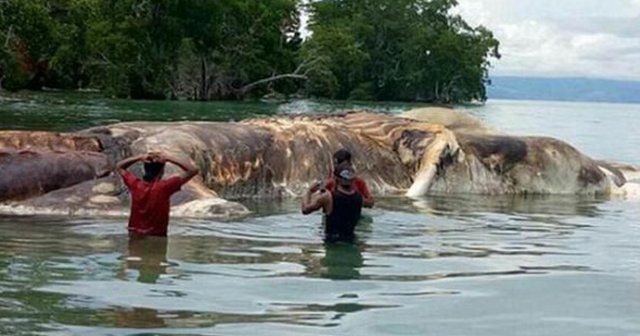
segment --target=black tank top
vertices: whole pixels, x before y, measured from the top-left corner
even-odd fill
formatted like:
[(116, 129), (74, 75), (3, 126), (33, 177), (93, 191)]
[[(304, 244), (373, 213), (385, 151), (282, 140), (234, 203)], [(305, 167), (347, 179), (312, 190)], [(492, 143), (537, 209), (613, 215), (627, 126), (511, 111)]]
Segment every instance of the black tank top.
[(333, 202), (333, 206), (331, 214), (325, 216), (325, 236), (327, 240), (332, 241), (340, 240), (343, 241), (351, 241), (355, 238), (354, 231), (355, 227), (361, 216), (361, 212), (363, 204), (363, 198), (357, 191), (352, 194), (346, 194), (336, 189), (332, 194)]

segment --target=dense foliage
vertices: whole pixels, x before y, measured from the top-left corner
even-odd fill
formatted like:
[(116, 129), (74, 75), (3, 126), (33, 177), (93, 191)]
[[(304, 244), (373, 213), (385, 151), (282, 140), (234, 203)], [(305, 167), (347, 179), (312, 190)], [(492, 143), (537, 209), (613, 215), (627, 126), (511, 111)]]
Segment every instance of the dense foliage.
[(499, 57), (498, 42), (488, 30), (482, 27), (472, 28), (461, 17), (450, 14), (457, 1), (451, 0), (326, 0), (312, 4), (312, 20), (310, 25), (313, 35), (304, 46), (305, 57), (323, 57), (325, 69), (317, 72), (320, 78), (314, 78), (310, 81), (312, 93), (342, 98), (392, 100), (417, 100), (441, 102), (455, 102), (486, 99), (485, 86), (490, 57)]
[(66, 89), (96, 88), (112, 96), (139, 98), (236, 99), (269, 92), (292, 93), (297, 92), (320, 97), (393, 100), (419, 100), (439, 102), (455, 102), (484, 99), (486, 77), (490, 57), (498, 57), (498, 43), (489, 31), (481, 27), (473, 28), (449, 11), (457, 4), (454, 0), (330, 0), (312, 2), (305, 9), (311, 17), (309, 28), (311, 35), (304, 43), (299, 35), (301, 0), (0, 0), (0, 86), (8, 90), (54, 88)]
[(162, 1), (142, 0), (10, 0), (0, 2), (0, 27), (3, 46), (0, 56), (3, 75), (3, 87), (9, 89), (52, 87), (61, 88), (95, 87), (117, 96), (142, 98), (179, 97), (198, 99), (236, 98), (248, 92), (245, 86), (257, 80), (293, 71), (296, 66), (296, 55), (300, 45), (296, 33), (299, 28), (299, 13), (296, 0), (166, 0)]

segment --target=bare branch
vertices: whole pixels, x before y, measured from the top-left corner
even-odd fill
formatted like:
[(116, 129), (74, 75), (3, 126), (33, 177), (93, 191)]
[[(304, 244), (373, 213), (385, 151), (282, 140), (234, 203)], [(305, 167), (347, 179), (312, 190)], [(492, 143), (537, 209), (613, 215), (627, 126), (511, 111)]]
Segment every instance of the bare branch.
[(103, 54), (105, 53), (99, 52), (98, 53), (106, 64), (113, 65), (113, 62), (106, 57), (107, 56)]
[(310, 70), (311, 70), (313, 65), (323, 59), (320, 57), (316, 57), (316, 58), (302, 62), (296, 69), (293, 73), (295, 74), (299, 74), (303, 69), (307, 69), (302, 74), (307, 75)]
[(5, 42), (4, 44), (4, 48), (9, 48), (9, 46), (10, 40), (13, 34), (13, 25), (10, 25), (6, 34)]
[(261, 79), (257, 81), (248, 84), (244, 86), (237, 90), (240, 96), (244, 96), (256, 87), (263, 84), (272, 82), (283, 79), (289, 79), (308, 80), (308, 73), (313, 70), (313, 66), (317, 63), (323, 59), (321, 57), (317, 57), (312, 59), (305, 61), (299, 64), (297, 68), (291, 73), (276, 75), (275, 74), (270, 77)]
[(263, 84), (283, 79), (288, 78), (295, 79), (308, 80), (308, 76), (294, 73), (290, 73), (288, 74), (284, 74), (273, 76), (256, 81), (251, 83), (244, 86), (238, 90), (241, 96), (245, 95), (257, 86)]

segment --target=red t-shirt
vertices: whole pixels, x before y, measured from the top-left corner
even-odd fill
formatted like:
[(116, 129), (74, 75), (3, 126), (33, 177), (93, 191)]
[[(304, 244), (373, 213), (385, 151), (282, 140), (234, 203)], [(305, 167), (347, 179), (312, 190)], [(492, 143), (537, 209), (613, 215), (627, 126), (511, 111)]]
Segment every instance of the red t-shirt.
[[(353, 180), (353, 186), (356, 192), (357, 192), (364, 198), (370, 198), (371, 195), (369, 190), (364, 180), (356, 176)], [(331, 177), (326, 180), (325, 187), (328, 190), (332, 192), (334, 191), (336, 184), (335, 178)]]
[(180, 190), (182, 183), (182, 177), (176, 176), (163, 180), (151, 182), (146, 182), (138, 178), (128, 170), (122, 177), (131, 194), (131, 209), (128, 227), (129, 232), (141, 235), (166, 236), (169, 219), (170, 202), (170, 198), (172, 194)]

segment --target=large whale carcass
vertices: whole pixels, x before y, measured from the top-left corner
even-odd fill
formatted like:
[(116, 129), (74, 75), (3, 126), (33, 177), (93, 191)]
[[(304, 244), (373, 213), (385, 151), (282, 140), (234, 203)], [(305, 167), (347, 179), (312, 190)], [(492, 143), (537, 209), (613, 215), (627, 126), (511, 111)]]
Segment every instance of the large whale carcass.
[[(172, 216), (227, 218), (246, 215), (248, 211), (242, 204), (232, 201), (248, 197), (277, 198), (299, 196), (311, 183), (327, 176), (331, 168), (331, 155), (337, 149), (346, 148), (355, 153), (354, 165), (377, 195), (408, 195), (414, 197), (443, 193), (515, 194), (601, 194), (624, 193), (629, 176), (638, 172), (633, 166), (616, 165), (593, 160), (562, 141), (541, 137), (517, 137), (499, 134), (466, 115), (454, 112), (427, 113), (419, 111), (403, 117), (380, 113), (354, 112), (337, 115), (282, 116), (244, 120), (240, 122), (125, 122), (69, 133), (17, 131), (0, 131), (0, 213), (23, 214), (104, 215), (127, 216), (128, 194), (117, 176), (112, 173), (115, 162), (127, 156), (160, 150), (195, 163), (202, 172), (173, 197)], [(175, 172), (175, 167), (168, 166), (167, 175)]]

